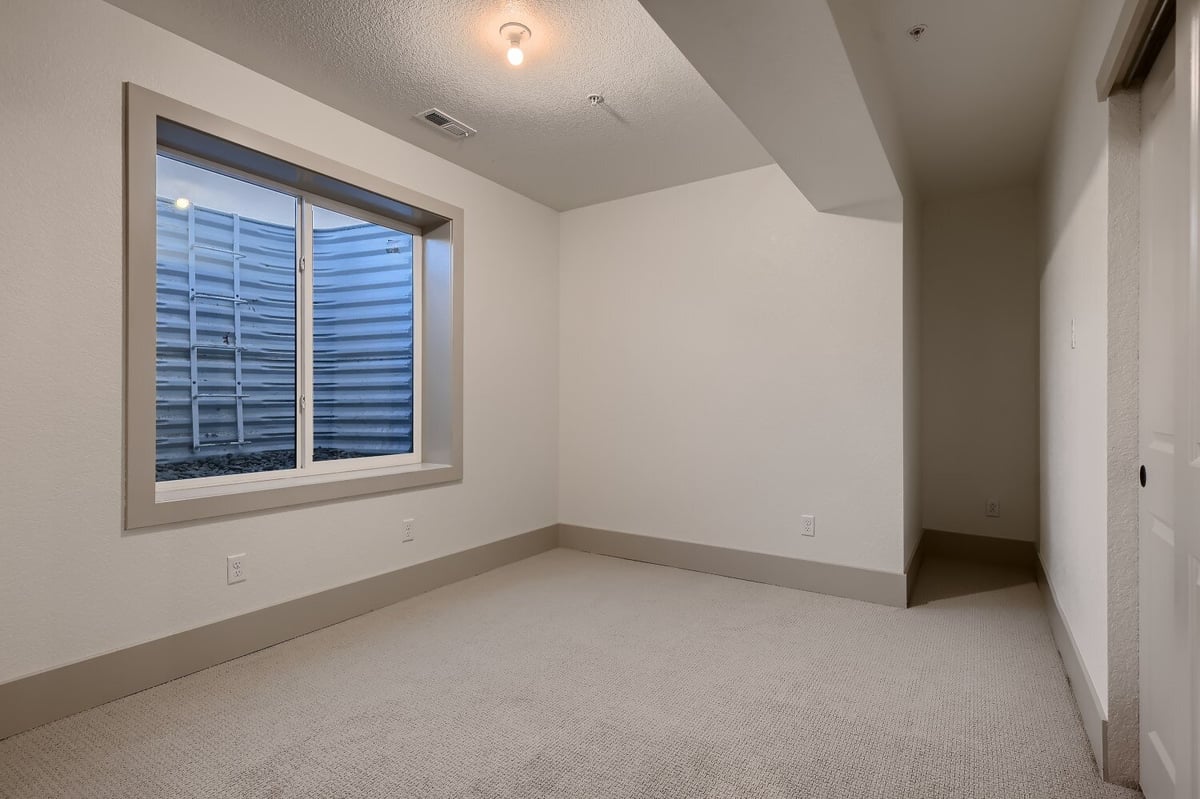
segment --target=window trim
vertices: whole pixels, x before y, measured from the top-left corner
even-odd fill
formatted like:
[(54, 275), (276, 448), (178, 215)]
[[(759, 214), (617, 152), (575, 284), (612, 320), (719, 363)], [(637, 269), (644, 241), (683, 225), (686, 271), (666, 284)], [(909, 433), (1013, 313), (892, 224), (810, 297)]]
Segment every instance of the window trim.
[[(463, 210), (132, 84), (126, 83), (125, 213), (126, 229), (125, 278), (125, 529), (135, 529), (454, 482), (463, 479), (462, 440)], [(262, 174), (244, 173), (244, 178), (300, 197), (299, 215), (310, 223), (312, 203), (369, 218), (414, 235), (414, 280), (423, 284), (417, 291), (414, 426), (415, 464), (413, 455), (368, 457), (348, 461), (353, 467), (312, 464), (310, 468), (158, 483), (155, 476), (155, 402), (157, 225), (156, 220), (156, 158), (160, 150), (158, 124), (160, 118), (262, 155), (300, 176), (306, 184), (292, 186)], [(343, 202), (307, 185), (338, 182), (405, 209), (406, 220)], [(213, 162), (204, 155), (165, 144), (161, 147), (196, 163)], [(243, 170), (217, 160), (213, 167), (238, 176)], [(297, 306), (305, 315), (311, 311), (307, 298)], [(303, 272), (305, 282), (312, 282), (310, 267)], [(298, 375), (309, 386), (312, 374)], [(306, 332), (312, 319), (303, 320)]]

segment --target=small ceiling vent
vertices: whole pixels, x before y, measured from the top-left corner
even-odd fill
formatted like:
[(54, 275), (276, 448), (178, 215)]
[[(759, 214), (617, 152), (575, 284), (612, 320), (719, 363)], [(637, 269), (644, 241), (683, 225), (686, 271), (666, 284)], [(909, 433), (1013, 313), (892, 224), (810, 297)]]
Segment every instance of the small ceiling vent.
[(475, 135), (478, 131), (462, 122), (437, 109), (433, 108), (416, 115), (421, 120), (454, 138), (465, 138)]

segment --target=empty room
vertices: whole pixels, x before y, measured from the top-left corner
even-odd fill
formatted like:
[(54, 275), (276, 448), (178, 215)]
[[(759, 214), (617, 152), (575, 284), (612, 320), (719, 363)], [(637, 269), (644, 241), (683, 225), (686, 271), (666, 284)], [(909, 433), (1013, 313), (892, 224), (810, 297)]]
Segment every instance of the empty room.
[(0, 799), (382, 798), (1200, 799), (1200, 0), (0, 0)]

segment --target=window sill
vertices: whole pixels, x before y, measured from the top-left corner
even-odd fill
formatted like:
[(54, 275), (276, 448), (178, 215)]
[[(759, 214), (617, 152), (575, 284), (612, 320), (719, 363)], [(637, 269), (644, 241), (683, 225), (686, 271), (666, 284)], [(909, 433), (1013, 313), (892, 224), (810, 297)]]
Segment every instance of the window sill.
[(285, 477), (200, 486), (188, 486), (156, 485), (155, 498), (156, 504), (160, 504), (195, 499), (221, 497), (238, 494), (255, 493), (274, 489), (304, 487), (355, 480), (362, 478), (383, 477), (450, 468), (449, 464), (418, 463), (371, 468), (349, 469), (313, 474), (290, 475)]
[(275, 479), (200, 486), (181, 487), (155, 486), (151, 503), (128, 502), (126, 509), (126, 529), (137, 529), (293, 506), (454, 482), (462, 479), (462, 468), (456, 465), (424, 462), (412, 464), (283, 477)]

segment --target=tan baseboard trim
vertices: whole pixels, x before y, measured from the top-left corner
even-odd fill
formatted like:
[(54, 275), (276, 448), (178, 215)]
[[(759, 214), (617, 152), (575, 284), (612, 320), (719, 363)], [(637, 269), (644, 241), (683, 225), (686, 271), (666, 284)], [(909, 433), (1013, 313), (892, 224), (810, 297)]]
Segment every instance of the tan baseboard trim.
[(907, 603), (906, 575), (810, 561), (783, 556), (750, 552), (675, 540), (562, 524), (559, 528), (559, 546), (593, 553), (837, 596), (904, 608)]
[(923, 563), (924, 555), (924, 534), (922, 531), (922, 536), (914, 550), (905, 569), (906, 583), (906, 605), (912, 606), (912, 599), (920, 570)]
[(557, 547), (558, 525), (543, 528), (214, 623), (0, 684), (0, 739), (146, 689), (455, 582)]
[(1034, 569), (1037, 559), (1036, 543), (1029, 541), (983, 536), (947, 531), (927, 529), (923, 533), (920, 545), (924, 557), (941, 557), (998, 564), (1027, 566)]
[(1102, 775), (1106, 773), (1105, 768), (1107, 760), (1107, 718), (1095, 688), (1083, 664), (1082, 657), (1066, 623), (1040, 560), (1035, 558), (1035, 567), (1038, 586), (1042, 592), (1053, 637), (1061, 657), (1066, 674), (1080, 712), (1085, 732), (1092, 747), (1098, 768)]

